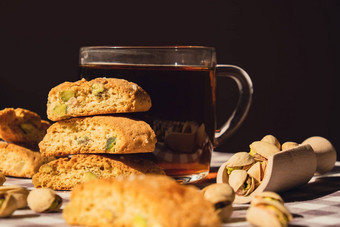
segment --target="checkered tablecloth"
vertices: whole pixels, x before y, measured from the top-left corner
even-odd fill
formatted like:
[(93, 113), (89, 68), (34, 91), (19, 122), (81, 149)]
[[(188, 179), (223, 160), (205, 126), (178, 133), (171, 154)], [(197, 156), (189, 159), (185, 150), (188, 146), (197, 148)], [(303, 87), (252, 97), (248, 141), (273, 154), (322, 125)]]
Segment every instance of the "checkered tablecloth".
[[(313, 177), (310, 182), (302, 187), (282, 193), (281, 194), (286, 203), (285, 203), (293, 215), (294, 219), (290, 222), (290, 226), (325, 226), (329, 227), (334, 226), (340, 226), (340, 162), (337, 162), (335, 167), (330, 173), (321, 176)], [(0, 219), (0, 227), (7, 227), (12, 226), (21, 227), (57, 226), (56, 227), (68, 226), (63, 219), (60, 212), (54, 213), (36, 213), (28, 209), (16, 210), (10, 218), (4, 218)], [(229, 223), (224, 224), (225, 227), (240, 226), (250, 226), (245, 219), (246, 212), (248, 208), (249, 204), (234, 205), (234, 210)], [(216, 172), (218, 167), (229, 158), (232, 154), (214, 152), (212, 160), (212, 172)], [(20, 185), (30, 189), (34, 189), (30, 179), (24, 179), (7, 177), (6, 185)], [(70, 193), (66, 191), (56, 191), (63, 199), (63, 206), (69, 202)], [(210, 183), (215, 179), (209, 179)]]

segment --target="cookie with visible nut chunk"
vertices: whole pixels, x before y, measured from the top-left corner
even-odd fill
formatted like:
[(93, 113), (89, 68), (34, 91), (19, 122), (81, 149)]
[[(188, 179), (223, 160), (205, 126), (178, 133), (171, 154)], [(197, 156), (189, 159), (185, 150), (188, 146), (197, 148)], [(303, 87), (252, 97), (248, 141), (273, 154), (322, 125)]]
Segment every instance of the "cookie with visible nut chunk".
[(149, 94), (136, 84), (123, 79), (111, 78), (98, 78), (88, 81), (84, 79), (74, 82), (65, 82), (51, 89), (48, 95), (47, 110), (47, 115), (50, 120), (57, 121), (73, 117), (74, 117), (119, 113), (138, 112), (143, 112), (148, 111), (151, 107), (151, 100)]
[(156, 174), (165, 175), (164, 171), (154, 163), (151, 161), (131, 155), (81, 155), (74, 155), (70, 158), (61, 158), (53, 161), (41, 166), (38, 173), (34, 175), (32, 181), (35, 187), (50, 188), (56, 190), (71, 190), (76, 185), (93, 179), (102, 178), (109, 178), (121, 176), (148, 174)]
[(54, 159), (54, 157), (47, 157), (49, 158), (42, 157), (40, 153), (18, 145), (5, 142), (0, 142), (0, 171), (7, 176), (30, 178), (38, 171), (40, 166)]
[(156, 137), (154, 132), (150, 126), (143, 121), (135, 120), (123, 117), (105, 116), (93, 116), (95, 117), (75, 118), (60, 121), (52, 124), (43, 140), (39, 144), (40, 152), (45, 156), (63, 156), (72, 154), (103, 153), (119, 154), (136, 153), (146, 153), (155, 151)]
[(36, 113), (29, 110), (24, 109), (20, 108), (6, 108), (0, 111), (0, 138), (8, 142), (16, 143), (16, 144), (28, 146), (32, 148), (36, 148), (38, 143), (42, 140), (45, 134), (47, 129), (50, 125), (49, 121), (42, 120), (40, 116)]
[(116, 178), (94, 180), (78, 185), (72, 190), (70, 202), (64, 207), (63, 216), (67, 223), (71, 225), (100, 226), (143, 226), (182, 227), (217, 227), (221, 225), (218, 215), (216, 214), (212, 203), (204, 199), (203, 195), (195, 186), (182, 185), (171, 178), (166, 176), (146, 175), (135, 176)]

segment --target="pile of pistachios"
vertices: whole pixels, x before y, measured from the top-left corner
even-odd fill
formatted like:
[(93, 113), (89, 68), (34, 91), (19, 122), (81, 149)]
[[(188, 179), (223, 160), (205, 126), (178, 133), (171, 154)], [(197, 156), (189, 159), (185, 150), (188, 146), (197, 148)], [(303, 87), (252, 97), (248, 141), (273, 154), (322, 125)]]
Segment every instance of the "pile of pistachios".
[(62, 204), (62, 198), (58, 195), (52, 190), (43, 188), (41, 189), (37, 189), (30, 191), (25, 188), (20, 186), (10, 185), (0, 186), (0, 218), (7, 217), (11, 216), (15, 210), (20, 209), (27, 208), (27, 206), (32, 210), (36, 212), (50, 212), (59, 210)]
[(225, 174), (223, 178), (226, 179), (225, 183), (228, 183), (234, 190), (236, 195), (241, 196), (249, 196), (261, 183), (264, 177), (268, 159), (272, 155), (290, 149), (299, 145), (298, 143), (294, 142), (286, 142), (281, 145), (277, 138), (271, 135), (266, 135), (259, 141), (252, 142), (249, 146), (251, 151), (247, 152), (240, 152), (236, 153), (226, 162), (224, 174)]
[(251, 201), (250, 206), (247, 211), (246, 216), (246, 220), (251, 224), (255, 226), (266, 227), (271, 227), (275, 226), (280, 227), (286, 227), (289, 221), (293, 219), (292, 215), (285, 205), (283, 199), (276, 192), (265, 191), (255, 196)]

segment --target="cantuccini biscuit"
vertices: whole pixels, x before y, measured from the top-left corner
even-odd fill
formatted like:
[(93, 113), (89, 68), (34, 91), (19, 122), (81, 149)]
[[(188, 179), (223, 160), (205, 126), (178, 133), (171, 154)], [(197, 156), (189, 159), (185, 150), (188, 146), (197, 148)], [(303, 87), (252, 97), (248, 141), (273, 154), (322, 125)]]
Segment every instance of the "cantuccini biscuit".
[(131, 155), (85, 155), (81, 154), (79, 155), (74, 155), (70, 158), (61, 158), (53, 161), (41, 166), (38, 173), (34, 175), (32, 180), (35, 187), (50, 188), (56, 190), (71, 190), (76, 185), (92, 179), (111, 178), (113, 177), (146, 174), (159, 174), (163, 175), (165, 174), (163, 170), (151, 161)]
[(46, 131), (50, 124), (48, 121), (42, 120), (40, 116), (36, 113), (29, 110), (24, 109), (20, 108), (6, 108), (0, 111), (0, 138), (8, 142), (25, 145), (32, 147), (37, 147), (37, 145), (43, 138), (46, 133)]
[(138, 153), (142, 153), (153, 152), (155, 147), (156, 139), (155, 133), (148, 124), (143, 121), (135, 120), (123, 117), (105, 116), (93, 116), (95, 117), (73, 118), (57, 122), (51, 125), (44, 138), (39, 144), (40, 152), (46, 156), (61, 156), (73, 154), (96, 153), (113, 153), (117, 154)]
[(54, 157), (50, 157), (46, 158), (42, 157), (40, 153), (18, 145), (5, 142), (0, 142), (0, 171), (7, 176), (21, 177), (30, 178), (38, 171), (40, 166), (45, 163), (54, 159)]
[(212, 226), (216, 227), (221, 225), (218, 217), (214, 210), (213, 204), (203, 198), (203, 194), (193, 186), (181, 185), (174, 180), (166, 176), (147, 175), (137, 176), (136, 175), (125, 178), (117, 178), (94, 180), (76, 186), (71, 193), (71, 200), (65, 207), (63, 211), (63, 217), (68, 224), (75, 225), (98, 226), (133, 226), (194, 227)]
[(133, 112), (141, 112), (148, 111), (151, 107), (151, 100), (149, 94), (136, 84), (123, 79), (111, 78), (97, 78), (90, 81), (84, 79), (74, 82), (65, 82), (51, 89), (48, 95), (47, 111), (47, 115), (50, 120), (56, 121), (73, 117), (96, 115)]

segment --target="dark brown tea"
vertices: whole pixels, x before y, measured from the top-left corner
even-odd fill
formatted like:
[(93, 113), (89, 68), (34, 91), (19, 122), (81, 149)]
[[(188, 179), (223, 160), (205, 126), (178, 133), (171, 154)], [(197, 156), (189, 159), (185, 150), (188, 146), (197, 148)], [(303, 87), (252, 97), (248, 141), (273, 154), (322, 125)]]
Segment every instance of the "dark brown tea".
[[(197, 179), (201, 178), (208, 174), (210, 165), (211, 153), (213, 149), (212, 144), (214, 140), (215, 126), (215, 80), (213, 68), (208, 68), (185, 66), (149, 66), (97, 64), (95, 65), (84, 65), (80, 66), (80, 76), (89, 80), (98, 77), (108, 77), (121, 78), (136, 83), (140, 86), (150, 95), (152, 102), (152, 107), (148, 112), (124, 114), (126, 116), (146, 121), (154, 130), (158, 140), (155, 151), (151, 154), (146, 155), (160, 165), (169, 176), (179, 176), (183, 180), (187, 176), (197, 175)], [(189, 182), (196, 179), (188, 179)]]

